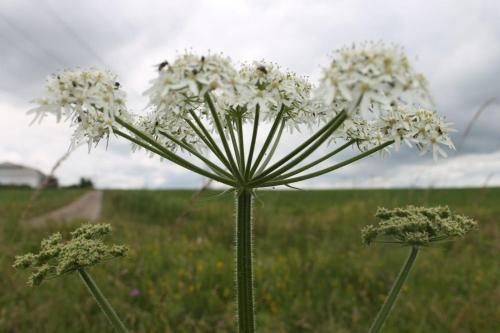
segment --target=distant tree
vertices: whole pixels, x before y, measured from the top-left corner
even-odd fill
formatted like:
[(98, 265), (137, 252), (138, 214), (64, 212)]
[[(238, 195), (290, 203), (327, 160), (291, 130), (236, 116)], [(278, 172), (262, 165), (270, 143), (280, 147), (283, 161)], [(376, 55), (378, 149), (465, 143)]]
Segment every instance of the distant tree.
[(32, 188), (28, 185), (24, 184), (15, 185), (17, 184), (4, 184), (0, 183), (0, 188), (5, 189), (30, 189)]
[(80, 179), (79, 186), (77, 187), (84, 188), (90, 188), (90, 189), (94, 188), (94, 185), (91, 179), (89, 178), (81, 177)]
[(51, 175), (50, 175), (45, 178), (43, 186), (47, 188), (57, 188), (59, 187), (58, 180), (57, 178)]

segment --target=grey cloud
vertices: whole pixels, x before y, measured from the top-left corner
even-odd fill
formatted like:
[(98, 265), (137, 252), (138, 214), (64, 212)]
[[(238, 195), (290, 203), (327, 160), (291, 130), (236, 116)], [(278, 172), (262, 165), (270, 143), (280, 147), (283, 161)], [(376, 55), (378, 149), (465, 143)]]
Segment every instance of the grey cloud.
[[(19, 0), (1, 2), (0, 10), (0, 106), (10, 106), (0, 110), (3, 117), (0, 127), (9, 143), (0, 147), (0, 161), (5, 156), (23, 157), (18, 151), (35, 150), (37, 140), (69, 140), (69, 132), (64, 125), (51, 127), (27, 128), (18, 124), (29, 120), (18, 115), (28, 108), (27, 101), (40, 94), (46, 75), (64, 67), (91, 66), (103, 62), (117, 72), (125, 84), (132, 108), (141, 111), (146, 102), (141, 95), (154, 71), (152, 65), (166, 58), (173, 57), (176, 50), (192, 47), (197, 51), (223, 51), (237, 61), (266, 58), (316, 80), (320, 72), (320, 65), (326, 65), (331, 50), (352, 42), (370, 39), (394, 42), (404, 45), (411, 57), (416, 59), (416, 67), (428, 76), (438, 109), (460, 130), (453, 137), (457, 144), (467, 124), (482, 103), (492, 97), (500, 96), (500, 24), (498, 18), (500, 6), (496, 1), (465, 1), (458, 5), (453, 0), (434, 3), (387, 1), (324, 1), (230, 2), (223, 4), (197, 1), (177, 2), (152, 1), (142, 2), (113, 0), (80, 2)], [(197, 186), (198, 179), (188, 172), (162, 170), (166, 164), (160, 166), (143, 155), (129, 156), (130, 144), (112, 139), (106, 153), (76, 153), (60, 171), (61, 178), (69, 182), (80, 174), (93, 174), (101, 186), (124, 186), (134, 187)], [(388, 159), (371, 158), (309, 184), (352, 184), (352, 179), (364, 180), (394, 176), (393, 186), (408, 184), (401, 175), (414, 166), (434, 165), (430, 157), (419, 157), (414, 150), (403, 149)], [(498, 104), (485, 111), (472, 130), (462, 150), (448, 160), (473, 162), (462, 158), (471, 154), (478, 156), (499, 151), (497, 125), (500, 121), (500, 112)], [(44, 148), (45, 156), (34, 154), (31, 163), (41, 163), (46, 170), (67, 146), (66, 141)], [(298, 143), (304, 136), (293, 136)], [(107, 167), (98, 168), (100, 162)]]

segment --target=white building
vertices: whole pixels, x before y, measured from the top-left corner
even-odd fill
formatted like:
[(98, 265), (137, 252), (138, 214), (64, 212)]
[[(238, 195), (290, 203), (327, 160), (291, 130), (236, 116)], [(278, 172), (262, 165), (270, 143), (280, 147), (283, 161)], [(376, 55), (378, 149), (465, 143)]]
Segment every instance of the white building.
[(5, 163), (0, 163), (0, 185), (10, 185), (19, 186), (26, 185), (35, 188), (41, 185), (45, 178), (44, 174), (38, 170), (24, 166), (7, 162)]

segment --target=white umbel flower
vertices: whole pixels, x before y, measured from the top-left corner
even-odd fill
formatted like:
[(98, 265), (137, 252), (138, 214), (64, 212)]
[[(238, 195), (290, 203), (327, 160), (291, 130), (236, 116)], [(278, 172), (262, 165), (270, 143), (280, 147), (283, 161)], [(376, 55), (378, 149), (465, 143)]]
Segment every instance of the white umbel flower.
[(71, 125), (75, 127), (72, 144), (76, 145), (83, 141), (87, 141), (90, 149), (92, 144), (96, 144), (103, 138), (109, 136), (115, 123), (116, 115), (128, 120), (129, 116), (126, 106), (126, 94), (120, 87), (115, 75), (107, 71), (101, 71), (93, 68), (86, 70), (68, 70), (49, 76), (45, 96), (34, 101), (38, 106), (28, 112), (35, 115), (34, 121), (40, 121), (48, 114), (54, 114), (58, 121), (63, 118), (71, 120)]
[(341, 130), (335, 133), (334, 139), (348, 140), (355, 140), (361, 151), (365, 151), (389, 141), (394, 141), (395, 150), (399, 150), (400, 145), (404, 143), (411, 148), (414, 144), (419, 149), (422, 155), (431, 150), (436, 161), (439, 157), (446, 157), (446, 152), (440, 147), (445, 146), (450, 149), (455, 149), (448, 133), (455, 131), (445, 119), (436, 112), (420, 108), (403, 106), (404, 105), (394, 105), (381, 112), (379, 118), (373, 119), (366, 119), (356, 115), (349, 118), (342, 124)]
[(360, 98), (359, 107), (353, 110), (366, 117), (369, 111), (376, 112), (392, 102), (405, 99), (425, 96), (426, 92), (423, 76), (415, 72), (411, 66), (407, 57), (401, 48), (397, 46), (388, 46), (380, 42), (376, 43), (370, 43), (354, 44), (350, 47), (346, 47), (335, 51), (334, 55), (329, 67), (325, 68), (316, 93), (328, 104), (356, 101)]
[[(180, 54), (172, 63), (164, 62), (158, 68), (158, 76), (151, 82), (151, 86), (145, 93), (149, 99), (148, 115), (133, 118), (127, 111), (125, 104), (125, 94), (120, 88), (115, 75), (93, 69), (82, 71), (66, 71), (49, 77), (46, 95), (34, 102), (39, 106), (29, 112), (35, 113), (35, 120), (40, 120), (48, 114), (53, 114), (59, 119), (69, 119), (75, 128), (73, 142), (87, 141), (90, 145), (109, 135), (117, 125), (114, 117), (119, 116), (141, 132), (151, 138), (171, 151), (183, 146), (206, 152), (208, 142), (199, 136), (199, 129), (212, 133), (224, 131), (228, 138), (233, 128), (254, 122), (256, 109), (260, 110), (259, 122), (274, 122), (280, 113), (283, 124), (291, 131), (305, 126), (314, 130), (343, 111), (347, 111), (348, 117), (332, 135), (332, 140), (353, 141), (362, 152), (393, 141), (397, 151), (402, 144), (416, 147), (423, 153), (432, 151), (434, 158), (446, 155), (442, 147), (454, 148), (448, 134), (453, 130), (447, 122), (435, 112), (420, 107), (427, 93), (423, 77), (414, 71), (402, 49), (396, 46), (387, 46), (381, 43), (364, 43), (336, 51), (330, 65), (325, 69), (317, 87), (312, 86), (307, 79), (292, 72), (281, 69), (277, 64), (261, 61), (243, 64), (236, 66), (228, 57), (218, 54), (199, 55), (187, 52)], [(208, 97), (216, 108), (209, 108)], [(217, 117), (220, 124), (215, 124), (214, 111)]]
[(197, 55), (190, 53), (183, 53), (171, 63), (164, 64), (159, 71), (158, 77), (151, 81), (152, 86), (144, 93), (149, 97), (149, 106), (157, 119), (169, 119), (164, 124), (176, 129), (183, 127), (182, 138), (192, 142), (199, 142), (185, 126), (185, 119), (190, 119), (193, 112), (201, 119), (210, 122), (213, 128), (213, 119), (209, 114), (204, 98), (205, 93), (210, 93), (217, 108), (218, 115), (224, 125), (227, 121), (236, 117), (241, 117), (244, 123), (253, 121), (257, 105), (261, 111), (260, 121), (273, 121), (283, 107), (283, 118), (290, 129), (296, 128), (300, 125), (305, 124), (310, 125), (312, 120), (318, 124), (318, 117), (325, 113), (318, 110), (319, 103), (312, 103), (311, 96), (312, 86), (306, 79), (288, 71), (283, 71), (278, 65), (261, 61), (235, 67), (229, 58), (219, 54)]

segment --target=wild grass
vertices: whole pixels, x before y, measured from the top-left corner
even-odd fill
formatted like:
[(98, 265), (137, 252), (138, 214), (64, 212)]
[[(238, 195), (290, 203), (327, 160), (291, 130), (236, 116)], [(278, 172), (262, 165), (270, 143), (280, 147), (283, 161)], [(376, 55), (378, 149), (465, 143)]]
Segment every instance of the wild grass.
[[(499, 243), (500, 189), (452, 189), (446, 190), (396, 190), (288, 191), (258, 192), (255, 214), (256, 299), (258, 331), (263, 333), (298, 332), (363, 332), (367, 330), (407, 254), (407, 249), (389, 245), (366, 248), (360, 242), (360, 227), (374, 221), (373, 214), (378, 206), (394, 207), (407, 204), (448, 205), (455, 211), (476, 218), (480, 224), (480, 229), (461, 241), (423, 250), (384, 332), (498, 332), (500, 309), (499, 268), (498, 261)], [(234, 280), (232, 195), (208, 191), (195, 203), (190, 203), (192, 191), (105, 191), (102, 220), (114, 226), (113, 242), (130, 244), (130, 257), (92, 269), (92, 274), (119, 314), (134, 332), (234, 332)], [(35, 231), (19, 226), (16, 219), (30, 194), (19, 191), (1, 191), (0, 196), (0, 239), (2, 252), (0, 256), (0, 332), (108, 332), (111, 328), (76, 276), (69, 276), (34, 289), (25, 286), (26, 275), (11, 269), (12, 255), (34, 249), (38, 241), (56, 229), (51, 227)], [(33, 212), (38, 213), (63, 204), (78, 193), (65, 191), (46, 191), (35, 206)], [(188, 217), (175, 221), (189, 206)]]

